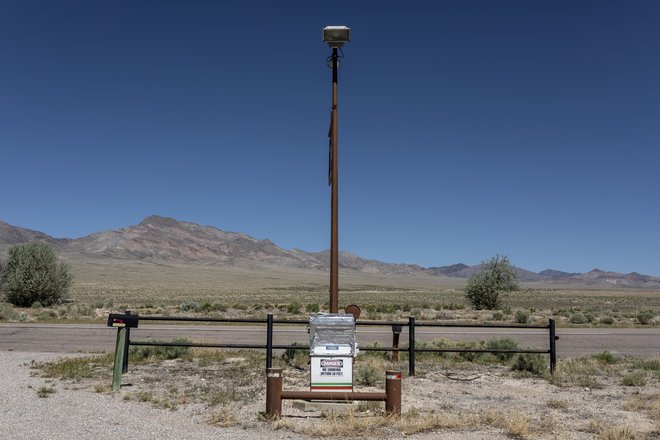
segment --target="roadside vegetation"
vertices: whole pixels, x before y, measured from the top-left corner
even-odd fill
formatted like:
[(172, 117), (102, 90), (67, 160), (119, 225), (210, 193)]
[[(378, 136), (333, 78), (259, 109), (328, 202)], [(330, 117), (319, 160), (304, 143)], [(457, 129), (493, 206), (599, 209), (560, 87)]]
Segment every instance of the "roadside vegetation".
[(72, 281), (72, 275), (69, 267), (58, 259), (51, 246), (44, 242), (37, 241), (9, 247), (7, 262), (0, 264), (0, 293), (8, 303), (21, 307), (29, 307), (35, 304), (48, 306), (60, 303), (66, 296)]
[[(464, 303), (461, 291), (439, 292), (440, 301), (434, 302), (428, 292), (405, 293), (411, 297), (418, 294), (430, 301), (424, 302), (401, 303), (402, 292), (396, 290), (361, 295), (364, 301), (350, 301), (361, 305), (362, 311), (361, 319), (406, 321), (411, 315), (418, 320), (449, 322), (527, 324), (546, 325), (549, 318), (554, 318), (560, 327), (607, 327), (660, 326), (660, 292), (631, 292), (627, 299), (625, 292), (542, 290), (531, 290), (509, 293), (499, 308), (494, 310), (475, 310)], [(128, 310), (141, 315), (210, 317), (215, 318), (249, 318), (264, 319), (270, 313), (280, 319), (306, 319), (310, 313), (328, 311), (328, 303), (308, 302), (301, 300), (282, 301), (295, 295), (268, 294), (268, 300), (260, 304), (243, 297), (243, 302), (233, 301), (229, 302), (186, 300), (179, 303), (164, 301), (121, 303), (110, 301), (98, 301), (91, 303), (70, 302), (46, 307), (37, 302), (30, 307), (19, 307), (0, 301), (0, 322), (105, 322), (109, 313), (121, 312)], [(553, 302), (558, 307), (550, 308), (539, 306), (522, 307), (529, 304), (528, 297), (533, 296), (541, 298), (554, 295), (560, 297)], [(386, 303), (382, 298), (392, 299), (392, 303)]]
[[(121, 267), (121, 274), (115, 273), (119, 268), (95, 268), (76, 272), (67, 294), (52, 302), (36, 299), (21, 307), (7, 302), (7, 296), (0, 295), (0, 322), (105, 322), (108, 313), (129, 310), (140, 315), (185, 316), (224, 318), (265, 318), (269, 312), (281, 319), (303, 319), (313, 313), (328, 311), (327, 285), (313, 278), (292, 282), (290, 278), (280, 279), (282, 274), (265, 275), (263, 280), (238, 278), (233, 274), (226, 274), (217, 268), (174, 267), (157, 271), (139, 266)], [(358, 304), (362, 309), (362, 319), (379, 320), (407, 320), (411, 315), (419, 320), (483, 323), (547, 324), (548, 318), (554, 318), (559, 326), (660, 326), (660, 290), (564, 288), (524, 285), (511, 292), (516, 280), (511, 278), (510, 265), (505, 257), (496, 257), (484, 263), (483, 271), (466, 285), (456, 280), (440, 280), (431, 285), (425, 279), (417, 285), (403, 287), (400, 280), (385, 278), (378, 280), (348, 275), (343, 278), (340, 297), (341, 305)], [(482, 292), (486, 300), (477, 299)], [(2, 261), (6, 272), (8, 262)]]

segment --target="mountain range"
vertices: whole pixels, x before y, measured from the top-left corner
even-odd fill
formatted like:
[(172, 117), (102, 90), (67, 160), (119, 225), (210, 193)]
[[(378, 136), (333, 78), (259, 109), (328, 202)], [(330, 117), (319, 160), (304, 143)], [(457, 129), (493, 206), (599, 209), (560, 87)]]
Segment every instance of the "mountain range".
[[(102, 231), (76, 239), (52, 237), (44, 233), (23, 228), (0, 221), (0, 253), (4, 254), (10, 246), (40, 240), (49, 243), (67, 260), (135, 260), (157, 264), (167, 264), (218, 265), (256, 270), (264, 266), (292, 269), (308, 269), (327, 271), (329, 263), (329, 251), (308, 252), (297, 249), (287, 250), (266, 239), (260, 240), (242, 233), (224, 231), (216, 228), (154, 215), (146, 218), (137, 225), (115, 230)], [(516, 268), (520, 280), (524, 282), (536, 282), (548, 284), (602, 286), (659, 289), (660, 278), (634, 272), (626, 274), (595, 269), (587, 273), (571, 273), (548, 269), (537, 273), (520, 268)], [(416, 276), (467, 278), (480, 270), (480, 265), (470, 266), (461, 263), (447, 266), (425, 268), (415, 264), (395, 264), (365, 258), (341, 251), (339, 261), (341, 270), (359, 273)]]

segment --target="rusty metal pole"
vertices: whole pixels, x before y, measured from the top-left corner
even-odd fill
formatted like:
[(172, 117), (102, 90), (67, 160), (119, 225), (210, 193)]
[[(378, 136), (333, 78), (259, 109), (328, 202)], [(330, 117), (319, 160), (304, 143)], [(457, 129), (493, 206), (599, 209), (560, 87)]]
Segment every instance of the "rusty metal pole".
[(281, 417), (282, 407), (282, 395), (283, 373), (283, 369), (279, 368), (267, 368), (266, 411), (267, 416), (273, 419), (278, 419)]
[(386, 371), (386, 395), (385, 410), (387, 414), (394, 415), (401, 415), (401, 379), (402, 375), (400, 371)]
[(331, 132), (332, 138), (331, 188), (331, 229), (330, 272), (330, 294), (329, 303), (330, 313), (338, 313), (338, 259), (339, 255), (338, 244), (338, 106), (338, 49), (333, 47), (332, 62), (332, 128)]

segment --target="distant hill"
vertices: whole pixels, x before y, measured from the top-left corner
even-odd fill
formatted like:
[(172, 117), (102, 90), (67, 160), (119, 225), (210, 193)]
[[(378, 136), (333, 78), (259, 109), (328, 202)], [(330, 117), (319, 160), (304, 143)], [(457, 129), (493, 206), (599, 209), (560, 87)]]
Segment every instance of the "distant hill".
[[(102, 231), (76, 239), (57, 239), (40, 232), (22, 228), (0, 221), (0, 252), (4, 254), (10, 246), (36, 240), (46, 241), (55, 247), (65, 258), (73, 260), (136, 260), (158, 264), (178, 264), (213, 265), (255, 269), (265, 266), (293, 269), (329, 270), (329, 251), (309, 252), (296, 249), (286, 250), (267, 239), (261, 240), (242, 233), (224, 231), (212, 226), (205, 226), (154, 215), (146, 218), (137, 225), (115, 230)], [(537, 273), (520, 268), (515, 268), (522, 282), (539, 282), (553, 284), (605, 285), (609, 286), (643, 288), (660, 288), (660, 278), (635, 273), (623, 274), (595, 269), (586, 274), (570, 273), (549, 269)], [(480, 265), (470, 266), (460, 263), (448, 266), (426, 268), (412, 264), (394, 264), (371, 259), (365, 259), (353, 254), (341, 252), (339, 259), (341, 270), (372, 274), (467, 278), (481, 269)]]

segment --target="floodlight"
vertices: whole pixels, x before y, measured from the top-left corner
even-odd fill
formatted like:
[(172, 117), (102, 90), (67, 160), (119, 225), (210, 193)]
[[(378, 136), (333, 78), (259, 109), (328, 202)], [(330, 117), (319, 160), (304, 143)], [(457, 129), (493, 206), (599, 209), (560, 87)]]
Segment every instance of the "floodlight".
[(342, 47), (345, 43), (350, 42), (350, 28), (343, 26), (327, 26), (322, 30), (323, 36), (323, 42), (326, 42), (332, 48), (338, 48)]

